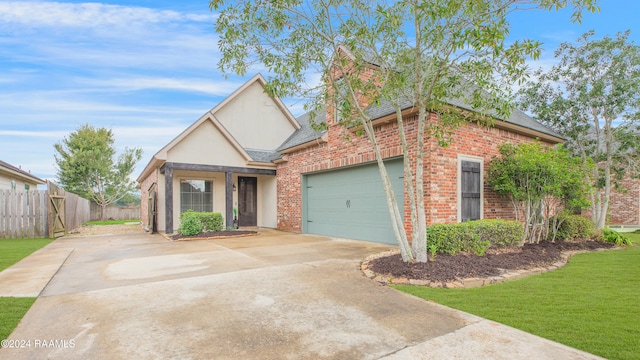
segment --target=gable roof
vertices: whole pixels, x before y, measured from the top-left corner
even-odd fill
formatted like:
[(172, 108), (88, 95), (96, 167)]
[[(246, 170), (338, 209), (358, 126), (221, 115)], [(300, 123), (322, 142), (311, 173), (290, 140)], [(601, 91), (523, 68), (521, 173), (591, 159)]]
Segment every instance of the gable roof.
[(0, 172), (8, 173), (24, 181), (31, 183), (42, 184), (47, 183), (42, 179), (33, 175), (30, 173), (1, 160), (0, 161)]
[[(206, 113), (193, 123), (161, 149), (154, 155), (138, 177), (139, 182), (146, 178), (153, 169), (159, 167), (167, 160), (168, 152), (193, 132), (201, 125), (206, 122), (211, 122), (216, 128), (249, 164), (262, 163), (271, 163), (271, 160), (265, 161), (263, 160), (274, 156), (273, 155), (267, 156), (261, 153), (267, 151), (250, 151), (242, 147), (239, 143), (220, 122), (216, 117), (215, 113), (233, 100), (253, 84), (257, 83), (264, 88), (266, 81), (261, 74), (257, 74), (249, 80), (213, 108)], [(271, 97), (277, 106), (281, 111), (294, 129), (299, 130), (300, 126), (288, 109), (280, 99), (276, 97)]]

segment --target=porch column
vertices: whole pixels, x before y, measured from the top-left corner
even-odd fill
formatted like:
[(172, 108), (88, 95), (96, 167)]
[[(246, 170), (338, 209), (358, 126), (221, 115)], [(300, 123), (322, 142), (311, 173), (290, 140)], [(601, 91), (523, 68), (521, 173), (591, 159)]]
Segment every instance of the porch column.
[(227, 228), (233, 227), (233, 173), (228, 170), (225, 174), (225, 222)]
[(168, 235), (173, 233), (173, 168), (170, 163), (166, 163), (164, 171), (165, 173), (165, 231)]

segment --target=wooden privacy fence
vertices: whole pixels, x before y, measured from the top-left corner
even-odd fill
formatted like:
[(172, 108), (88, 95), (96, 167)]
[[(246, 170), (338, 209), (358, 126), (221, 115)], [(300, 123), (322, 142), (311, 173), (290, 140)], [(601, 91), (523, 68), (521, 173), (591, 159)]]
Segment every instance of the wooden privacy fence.
[(65, 215), (67, 232), (77, 228), (90, 221), (90, 201), (79, 196), (75, 194), (67, 192), (65, 202)]
[[(140, 212), (140, 206), (121, 207), (110, 205), (105, 208), (104, 220), (139, 220), (141, 215)], [(90, 221), (97, 221), (101, 220), (101, 213), (102, 209), (98, 204), (91, 202), (91, 212)]]
[(15, 238), (48, 237), (48, 192), (45, 190), (30, 190), (26, 191), (6, 190), (0, 190), (0, 238)]
[(90, 215), (90, 208), (89, 201), (71, 193), (66, 193), (59, 187), (49, 182), (49, 190), (0, 190), (0, 238), (24, 238), (53, 237), (57, 235), (62, 235), (76, 228), (89, 221)]

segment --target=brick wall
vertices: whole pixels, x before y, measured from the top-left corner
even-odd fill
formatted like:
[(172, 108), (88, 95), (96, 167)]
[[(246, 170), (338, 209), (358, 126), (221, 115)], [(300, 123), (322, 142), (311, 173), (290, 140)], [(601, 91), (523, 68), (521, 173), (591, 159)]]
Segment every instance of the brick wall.
[[(486, 175), (490, 159), (498, 153), (498, 145), (508, 141), (514, 143), (533, 140), (531, 138), (500, 129), (469, 123), (456, 130), (453, 135), (454, 142), (447, 148), (436, 148), (433, 141), (426, 144), (435, 150), (425, 155), (425, 167), (424, 174), (427, 223), (452, 223), (457, 221), (457, 177), (458, 155), (481, 157), (484, 162), (484, 218), (493, 218), (514, 219), (514, 214), (510, 202), (491, 191), (486, 182)], [(278, 165), (277, 172), (278, 194), (278, 225), (280, 229), (300, 232), (302, 223), (302, 174), (375, 161), (375, 155), (370, 142), (366, 135), (358, 136), (354, 131), (346, 129), (334, 124), (329, 112), (327, 122), (329, 126), (327, 143), (313, 146), (287, 155), (287, 161)], [(375, 127), (376, 136), (383, 158), (403, 156), (396, 121)], [(411, 116), (404, 120), (408, 143), (413, 143), (416, 138), (416, 116)], [(410, 231), (409, 224), (410, 216), (408, 202), (405, 206), (406, 231)], [(410, 151), (410, 161), (415, 162), (415, 146)], [(430, 121), (438, 121), (433, 114)]]
[(487, 181), (487, 174), (492, 157), (499, 155), (498, 147), (502, 144), (508, 142), (515, 144), (524, 141), (531, 141), (531, 138), (501, 129), (479, 125), (475, 123), (470, 123), (456, 130), (453, 135), (453, 141), (449, 147), (435, 149), (431, 155), (425, 171), (425, 179), (428, 183), (427, 188), (427, 211), (428, 223), (452, 223), (457, 222), (457, 183), (458, 155), (463, 155), (482, 158), (484, 166), (483, 179), (483, 218), (490, 219), (498, 218), (512, 220), (516, 218), (510, 200), (500, 196), (491, 190)]
[(620, 184), (628, 191), (620, 192), (612, 191), (610, 200), (609, 213), (608, 219), (610, 224), (615, 225), (636, 225), (640, 224), (640, 182), (639, 180), (626, 177)]
[(277, 208), (278, 216), (277, 225), (279, 229), (292, 231), (301, 232), (302, 218), (302, 189), (301, 191), (302, 180), (301, 173), (317, 171), (328, 169), (328, 147), (324, 144), (319, 144), (310, 148), (304, 149), (287, 156), (288, 161), (278, 164), (276, 177), (277, 181)]

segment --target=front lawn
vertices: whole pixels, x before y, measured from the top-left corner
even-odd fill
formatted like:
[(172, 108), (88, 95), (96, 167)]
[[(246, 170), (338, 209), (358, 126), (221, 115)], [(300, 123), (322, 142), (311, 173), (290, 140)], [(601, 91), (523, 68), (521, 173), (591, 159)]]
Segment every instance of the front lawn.
[(498, 322), (610, 359), (640, 359), (640, 307), (638, 303), (640, 289), (640, 234), (626, 234), (636, 243), (629, 249), (598, 252), (575, 255), (564, 268), (527, 278), (478, 288), (462, 289), (439, 289), (415, 286), (394, 286), (401, 291)]
[(0, 297), (0, 340), (7, 339), (12, 332), (35, 301), (37, 299), (32, 297), (24, 298), (4, 297)]
[(50, 243), (53, 239), (38, 238), (34, 239), (29, 238), (27, 239), (0, 239), (0, 271), (1, 271), (11, 266), (30, 254)]
[[(54, 239), (0, 239), (0, 271), (1, 271), (11, 266), (30, 254), (50, 243)], [(11, 333), (35, 301), (37, 298), (24, 298), (0, 297), (0, 340), (6, 339)]]

